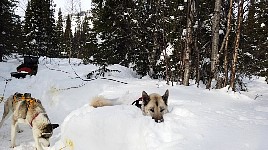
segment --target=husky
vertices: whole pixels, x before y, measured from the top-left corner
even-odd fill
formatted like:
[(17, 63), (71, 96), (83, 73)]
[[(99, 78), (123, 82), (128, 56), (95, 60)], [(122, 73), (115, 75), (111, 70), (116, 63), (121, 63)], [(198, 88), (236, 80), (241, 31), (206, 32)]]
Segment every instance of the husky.
[(4, 111), (1, 122), (0, 123), (0, 128), (1, 128), (5, 120), (9, 118), (12, 114), (11, 133), (11, 146), (9, 147), (13, 148), (16, 146), (15, 141), (17, 132), (21, 132), (23, 131), (19, 129), (18, 123), (22, 123), (29, 124), (32, 129), (33, 137), (35, 142), (35, 146), (37, 150), (43, 150), (43, 146), (47, 147), (51, 146), (49, 140), (53, 133), (53, 129), (57, 128), (60, 125), (56, 124), (51, 124), (47, 114), (39, 99), (32, 98), (30, 93), (20, 94), (22, 93), (14, 93), (16, 94), (10, 96), (6, 101), (4, 107)]
[[(169, 92), (170, 91), (166, 90), (165, 94), (162, 96), (156, 93), (153, 93), (149, 95), (144, 91), (142, 93), (142, 97), (140, 98), (141, 102), (141, 106), (140, 108), (142, 111), (143, 115), (150, 116), (155, 120), (155, 122), (159, 123), (164, 121), (163, 115), (167, 113), (168, 111), (168, 102)], [(97, 96), (99, 97), (94, 97), (90, 102), (90, 106), (96, 107), (111, 106), (115, 104), (111, 101), (112, 100), (106, 99), (102, 96)], [(132, 105), (134, 103), (133, 101)]]

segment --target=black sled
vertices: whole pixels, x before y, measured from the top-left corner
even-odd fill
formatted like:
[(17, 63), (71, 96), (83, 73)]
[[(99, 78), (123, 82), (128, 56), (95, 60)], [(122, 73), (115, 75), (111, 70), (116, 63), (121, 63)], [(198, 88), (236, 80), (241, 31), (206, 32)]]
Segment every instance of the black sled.
[(11, 77), (20, 78), (24, 78), (28, 75), (33, 76), (31, 75), (36, 75), (38, 70), (38, 60), (39, 58), (35, 56), (24, 56), (24, 62), (20, 65), (17, 67), (17, 72), (11, 72)]

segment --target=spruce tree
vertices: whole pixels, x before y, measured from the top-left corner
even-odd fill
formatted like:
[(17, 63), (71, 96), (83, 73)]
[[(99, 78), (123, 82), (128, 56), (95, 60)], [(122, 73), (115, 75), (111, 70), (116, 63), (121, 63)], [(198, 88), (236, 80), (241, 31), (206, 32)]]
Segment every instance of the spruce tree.
[(63, 24), (63, 20), (62, 16), (63, 17), (62, 15), (61, 8), (59, 8), (58, 15), (58, 17), (56, 25), (56, 38), (57, 36), (56, 40), (57, 44), (56, 49), (56, 53), (59, 57), (61, 53), (62, 52), (64, 51), (64, 39)]
[(52, 56), (53, 58), (54, 51), (56, 48), (56, 43), (54, 43), (56, 38), (55, 26), (54, 13), (54, 9), (52, 4), (52, 0), (32, 0), (28, 2), (28, 4), (25, 15), (25, 23), (24, 30), (25, 42), (26, 48), (25, 53), (33, 55), (44, 56)]
[(64, 33), (64, 46), (65, 50), (64, 53), (67, 53), (70, 59), (72, 56), (72, 41), (73, 37), (71, 27), (71, 19), (69, 14), (67, 17), (66, 23), (66, 27)]
[[(87, 14), (86, 14), (83, 20), (82, 21), (81, 29), (80, 46), (80, 53), (81, 57), (85, 60), (90, 58), (93, 55), (89, 53), (89, 52), (91, 48), (88, 49), (87, 46), (89, 44), (92, 42), (92, 43), (95, 41), (91, 41), (90, 36), (91, 31), (90, 24), (90, 16), (89, 18)], [(92, 50), (93, 52), (93, 49)]]
[(17, 52), (19, 48), (21, 40), (20, 36), (21, 32), (20, 30), (21, 26), (19, 17), (17, 15), (16, 16), (14, 11), (16, 7), (15, 1), (3, 0), (1, 0), (0, 5), (1, 10), (0, 13), (0, 35), (1, 33), (0, 40), (0, 63), (2, 60), (4, 55), (8, 55), (12, 52)]
[(248, 14), (245, 20), (245, 25), (243, 29), (242, 27), (242, 34), (241, 43), (242, 41), (241, 47), (243, 50), (240, 54), (242, 60), (239, 64), (239, 67), (238, 65), (240, 71), (247, 76), (258, 75), (264, 76), (268, 77), (268, 70), (267, 72), (268, 64), (268, 56), (267, 49), (268, 41), (267, 43), (268, 31), (268, 12), (267, 10), (268, 6), (267, 2), (263, 1), (258, 1), (250, 0), (248, 6)]
[(94, 57), (101, 63), (107, 62), (109, 64), (120, 64), (128, 67), (129, 62), (128, 58), (129, 54), (128, 51), (132, 49), (132, 42), (131, 38), (132, 38), (131, 32), (132, 28), (130, 23), (131, 19), (131, 15), (132, 15), (130, 11), (133, 6), (133, 1), (116, 0), (116, 1), (111, 0), (107, 0), (103, 6), (102, 1), (93, 1), (96, 6), (93, 12), (97, 18), (93, 20), (94, 24), (94, 30), (98, 35), (100, 39), (101, 43), (99, 43), (98, 48), (98, 53)]

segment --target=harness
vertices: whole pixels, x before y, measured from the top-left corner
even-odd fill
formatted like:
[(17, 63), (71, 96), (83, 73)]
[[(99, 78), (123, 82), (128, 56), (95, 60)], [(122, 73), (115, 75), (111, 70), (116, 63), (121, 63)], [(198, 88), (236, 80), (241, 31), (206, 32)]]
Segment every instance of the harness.
[[(20, 101), (26, 101), (27, 109), (28, 109), (34, 106), (35, 103), (37, 103), (37, 100), (34, 98), (32, 98), (30, 93), (21, 94), (19, 93), (15, 93), (13, 96), (12, 106), (14, 102), (15, 103), (16, 103)], [(35, 114), (29, 123), (29, 124), (32, 128), (32, 123), (35, 118), (41, 113), (39, 112)]]

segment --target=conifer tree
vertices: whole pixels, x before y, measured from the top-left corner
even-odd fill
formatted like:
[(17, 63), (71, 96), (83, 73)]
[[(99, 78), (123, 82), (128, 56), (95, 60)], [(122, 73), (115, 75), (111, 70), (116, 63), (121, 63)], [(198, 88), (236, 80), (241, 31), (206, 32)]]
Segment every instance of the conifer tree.
[(64, 33), (64, 42), (65, 52), (68, 53), (69, 59), (72, 57), (72, 41), (73, 37), (71, 27), (71, 19), (69, 14), (67, 17), (66, 23), (66, 27)]
[(99, 45), (99, 49), (98, 54), (94, 57), (98, 57), (102, 59), (98, 59), (102, 64), (103, 60), (109, 64), (113, 64), (117, 63), (128, 67), (129, 62), (128, 57), (128, 50), (132, 49), (131, 30), (132, 28), (130, 24), (131, 19), (131, 15), (132, 15), (130, 11), (133, 6), (133, 1), (116, 0), (116, 1), (111, 0), (107, 0), (103, 6), (102, 1), (92, 1), (96, 3), (96, 8), (94, 11), (98, 13), (97, 17), (94, 21), (94, 31), (98, 32), (100, 38), (102, 42)]
[(52, 5), (52, 0), (32, 0), (28, 2), (28, 4), (25, 15), (25, 21), (24, 32), (26, 49), (25, 53), (39, 56), (50, 55), (54, 54), (54, 52), (56, 45), (54, 42), (56, 38), (55, 26), (54, 13), (54, 9)]
[(82, 22), (81, 42), (81, 53), (82, 57), (84, 60), (84, 62), (91, 62), (95, 61), (91, 59), (94, 53), (97, 49), (97, 41), (95, 33), (92, 30), (91, 24), (90, 23), (92, 19), (92, 16), (85, 15), (84, 20)]
[(0, 40), (0, 63), (2, 60), (4, 55), (7, 55), (11, 53), (12, 52), (18, 52), (16, 51), (20, 48), (18, 47), (20, 44), (20, 28), (21, 28), (19, 16), (18, 18), (17, 14), (16, 16), (14, 11), (16, 7), (16, 5), (14, 1), (5, 0), (1, 0), (0, 5), (0, 35), (1, 33)]
[(61, 8), (59, 8), (58, 15), (58, 17), (56, 25), (56, 37), (57, 37), (56, 39), (57, 43), (56, 54), (59, 56), (61, 52), (64, 52), (64, 39), (63, 24), (63, 20), (62, 16), (63, 17), (62, 15)]
[(243, 53), (240, 53), (241, 58), (243, 61), (239, 64), (239, 68), (246, 76), (259, 75), (268, 77), (268, 70), (267, 72), (268, 64), (268, 56), (267, 49), (268, 41), (267, 43), (268, 31), (268, 13), (267, 8), (268, 6), (267, 1), (259, 1), (249, 0), (248, 5), (248, 11), (246, 19), (244, 28), (242, 28), (241, 48), (243, 49)]

